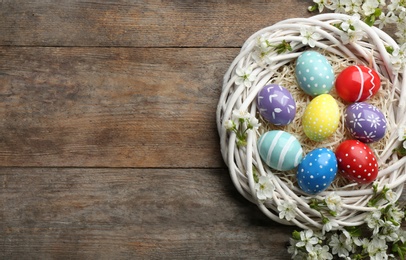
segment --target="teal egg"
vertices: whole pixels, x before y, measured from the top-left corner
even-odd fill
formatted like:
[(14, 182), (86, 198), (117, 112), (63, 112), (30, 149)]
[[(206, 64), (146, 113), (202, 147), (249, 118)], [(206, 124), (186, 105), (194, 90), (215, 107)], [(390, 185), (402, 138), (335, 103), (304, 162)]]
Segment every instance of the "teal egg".
[(295, 168), (299, 164), (303, 157), (303, 150), (298, 140), (292, 135), (284, 131), (278, 130), (273, 130), (265, 133), (260, 137), (257, 144), (259, 153), (262, 160), (270, 167), (277, 170), (282, 171), (286, 171)]
[(315, 51), (304, 51), (297, 59), (295, 69), (295, 73), (297, 81), (301, 89), (306, 93), (314, 97), (323, 94), (329, 93), (333, 86), (335, 81), (334, 71), (331, 65), (328, 61), (325, 56)]

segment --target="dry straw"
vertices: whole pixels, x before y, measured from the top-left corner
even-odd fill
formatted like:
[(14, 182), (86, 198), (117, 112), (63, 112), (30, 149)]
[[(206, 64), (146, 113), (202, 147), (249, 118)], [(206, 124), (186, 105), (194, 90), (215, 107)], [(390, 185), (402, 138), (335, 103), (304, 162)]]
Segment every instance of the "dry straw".
[[(335, 97), (341, 110), (341, 122), (335, 134), (324, 142), (315, 142), (308, 139), (303, 132), (301, 117), (311, 98), (298, 88), (294, 74), (295, 59), (304, 51), (311, 48), (303, 43), (299, 28), (306, 27), (315, 27), (322, 39), (317, 41), (313, 49), (323, 54), (332, 65), (336, 75), (346, 67), (352, 64), (361, 64), (374, 68), (381, 77), (381, 89), (373, 98), (367, 101), (381, 109), (387, 120), (387, 130), (385, 138), (369, 146), (374, 150), (379, 163), (379, 174), (377, 180), (379, 189), (386, 187), (396, 192), (398, 199), (402, 192), (403, 184), (406, 179), (406, 157), (400, 158), (392, 151), (401, 144), (398, 138), (398, 128), (406, 123), (406, 79), (404, 79), (404, 71), (398, 72), (393, 70), (387, 47), (398, 48), (397, 43), (383, 31), (360, 22), (365, 35), (362, 40), (344, 45), (340, 37), (342, 31), (335, 26), (351, 18), (343, 14), (322, 14), (309, 18), (299, 18), (284, 20), (253, 34), (245, 43), (225, 75), (221, 94), (217, 110), (217, 125), (220, 137), (222, 155), (229, 169), (234, 185), (245, 198), (254, 203), (272, 220), (285, 224), (292, 224), (303, 228), (322, 229), (323, 223), (320, 212), (310, 208), (309, 203), (312, 197), (302, 192), (296, 183), (296, 171), (280, 172), (271, 169), (262, 162), (257, 151), (257, 140), (262, 133), (274, 129), (284, 130), (294, 135), (301, 143), (305, 153), (320, 146), (333, 149), (343, 140), (350, 138), (343, 124), (343, 110), (347, 104), (338, 97), (333, 89), (330, 94)], [(363, 224), (367, 213), (376, 208), (368, 206), (368, 202), (373, 196), (372, 184), (362, 185), (351, 183), (338, 175), (332, 185), (318, 196), (324, 197), (333, 192), (342, 197), (343, 210), (335, 219), (339, 226), (354, 226)], [(261, 88), (268, 83), (277, 83), (288, 89), (295, 99), (297, 108), (295, 120), (287, 126), (276, 127), (261, 119), (256, 107), (256, 97)], [(225, 122), (231, 119), (233, 110), (245, 110), (260, 119), (261, 125), (257, 131), (248, 131), (247, 146), (237, 146), (236, 141), (236, 134), (224, 127)], [(267, 63), (261, 62), (254, 58), (254, 51), (257, 47), (259, 37), (268, 37), (271, 44), (280, 44), (284, 40), (291, 44), (292, 50), (281, 54), (275, 51), (268, 55)], [(264, 202), (256, 198), (254, 173), (261, 176), (270, 175), (275, 188), (275, 192), (273, 198)], [(234, 84), (237, 77), (236, 70), (238, 66), (251, 66), (258, 75), (250, 87)], [(297, 206), (295, 219), (289, 221), (279, 218), (278, 205), (287, 200), (295, 201)]]

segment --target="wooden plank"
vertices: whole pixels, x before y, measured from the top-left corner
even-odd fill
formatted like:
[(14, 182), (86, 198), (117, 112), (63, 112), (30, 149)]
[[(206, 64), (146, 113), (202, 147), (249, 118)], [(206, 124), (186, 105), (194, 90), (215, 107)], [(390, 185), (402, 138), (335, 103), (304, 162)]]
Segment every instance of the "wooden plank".
[(186, 1), (182, 0), (166, 1), (151, 0), (145, 1), (130, 1), (126, 0), (114, 1), (40, 1), (6, 0), (0, 2), (0, 30), (2, 34), (0, 38), (0, 45), (29, 46), (106, 46), (163, 47), (174, 46), (179, 47), (204, 46), (209, 47), (240, 46), (253, 33), (280, 20), (295, 17), (306, 17), (312, 15), (306, 11), (310, 1), (292, 0), (251, 1), (248, 3), (244, 1)]
[(215, 123), (215, 112), (221, 89), (222, 77), (239, 50), (222, 48), (210, 49), (187, 48), (73, 48), (1, 47), (0, 55), (0, 166), (70, 166), (133, 167), (223, 167), (223, 163), (219, 150), (219, 140)]
[(1, 219), (0, 224), (0, 259), (114, 259), (127, 258), (159, 259), (166, 258), (170, 259), (238, 258), (261, 259), (259, 258), (288, 259), (285, 247), (293, 228), (280, 225), (266, 218), (255, 206), (241, 197), (233, 186), (226, 170), (216, 169), (138, 169), (28, 168), (0, 168), (0, 199), (2, 206), (0, 210)]

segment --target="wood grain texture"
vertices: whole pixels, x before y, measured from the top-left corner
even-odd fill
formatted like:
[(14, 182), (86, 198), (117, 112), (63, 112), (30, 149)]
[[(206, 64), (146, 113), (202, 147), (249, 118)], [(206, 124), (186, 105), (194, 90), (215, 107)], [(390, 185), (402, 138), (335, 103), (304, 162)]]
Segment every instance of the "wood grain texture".
[[(283, 226), (268, 219), (253, 205), (239, 195), (231, 181), (220, 154), (215, 119), (215, 112), (224, 74), (246, 39), (257, 30), (287, 18), (311, 16), (306, 9), (312, 0), (197, 1), (187, 0), (161, 1), (157, 0), (143, 1), (131, 0), (45, 1), (2, 0), (0, 7), (0, 259), (264, 259), (289, 259), (286, 246), (294, 227)], [(403, 193), (402, 204), (406, 201)]]
[(230, 180), (226, 170), (216, 169), (174, 170), (150, 169), (88, 169), (38, 168), (32, 169), (10, 168), (1, 168), (0, 173), (0, 198), (2, 206), (0, 210), (1, 222), (0, 259), (15, 259), (22, 256), (26, 259), (120, 259), (127, 258), (170, 259), (243, 258), (258, 259), (263, 258), (284, 259), (288, 257), (285, 245), (293, 228), (279, 225), (266, 218), (254, 205), (247, 203), (236, 191)]
[(0, 38), (0, 45), (39, 46), (107, 46), (160, 47), (189, 47), (193, 46), (206, 47), (239, 47), (253, 32), (276, 22), (282, 18), (305, 17), (310, 15), (306, 10), (311, 1), (301, 0), (287, 0), (283, 1), (275, 0), (246, 2), (241, 0), (235, 1), (224, 0), (220, 1), (186, 1), (182, 0), (166, 1), (151, 0), (143, 1), (130, 1), (126, 0), (114, 1), (42, 1), (4, 0), (0, 2), (0, 30), (3, 34)]
[(32, 47), (26, 48), (4, 47), (0, 49), (0, 132), (0, 166), (67, 166), (132, 167), (222, 167), (223, 163), (219, 150), (219, 141), (215, 123), (215, 112), (221, 89), (222, 78), (228, 65), (237, 53), (236, 49), (219, 48), (213, 49), (189, 48), (158, 49), (154, 48), (43, 48)]

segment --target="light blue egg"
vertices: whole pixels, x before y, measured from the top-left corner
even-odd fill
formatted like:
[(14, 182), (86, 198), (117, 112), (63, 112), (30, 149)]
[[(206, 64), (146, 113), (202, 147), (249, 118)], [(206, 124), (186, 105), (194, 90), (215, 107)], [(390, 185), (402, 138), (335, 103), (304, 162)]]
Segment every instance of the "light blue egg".
[(270, 167), (280, 171), (284, 171), (292, 169), (299, 164), (303, 157), (303, 151), (301, 146), (298, 140), (292, 135), (284, 131), (278, 130), (273, 130), (267, 132), (262, 135), (258, 141), (258, 148), (261, 159)]
[(305, 192), (313, 195), (321, 192), (328, 188), (331, 184), (335, 178), (337, 173), (337, 160), (333, 151), (329, 149), (325, 148), (318, 148), (309, 152), (303, 159), (300, 163), (298, 167), (297, 174), (297, 179), (299, 187)]
[(316, 96), (329, 93), (333, 86), (335, 81), (334, 71), (331, 65), (325, 57), (321, 54), (315, 51), (304, 51), (298, 58), (296, 62), (295, 72), (297, 81), (301, 89), (307, 94), (312, 96)]

